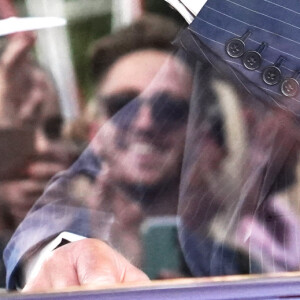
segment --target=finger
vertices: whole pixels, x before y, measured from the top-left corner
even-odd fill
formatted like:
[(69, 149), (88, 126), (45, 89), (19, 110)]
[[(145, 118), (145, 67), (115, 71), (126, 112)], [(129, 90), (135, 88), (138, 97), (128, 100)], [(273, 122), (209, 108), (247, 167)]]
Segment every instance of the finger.
[(272, 238), (267, 231), (263, 223), (259, 222), (257, 219), (250, 217), (244, 217), (238, 225), (238, 230), (236, 235), (238, 244), (249, 252), (250, 248), (252, 252), (260, 253), (260, 251), (271, 253), (271, 246), (273, 242)]
[(2, 67), (5, 67), (5, 70), (9, 72), (9, 70), (16, 67), (20, 62), (25, 60), (27, 59), (27, 55), (34, 44), (35, 38), (33, 34), (24, 34), (20, 35), (16, 35), (14, 36), (10, 39), (8, 44), (1, 57), (1, 61)]
[(244, 236), (244, 242), (240, 241), (240, 246), (248, 252), (257, 258), (269, 259), (274, 267), (280, 265), (284, 265), (286, 258), (286, 249), (284, 244), (280, 244), (276, 237), (269, 232), (265, 225), (254, 218), (246, 218), (239, 224), (240, 235)]
[(133, 266), (122, 256), (102, 241), (91, 239), (85, 239), (80, 241), (65, 245), (52, 252), (51, 257), (44, 262), (41, 269), (34, 278), (30, 278), (23, 291), (26, 292), (39, 292), (54, 289), (61, 289), (78, 285), (91, 286), (97, 287), (111, 285), (116, 283), (150, 281), (144, 273)]
[(286, 201), (284, 202), (281, 196), (276, 196), (272, 198), (270, 205), (269, 205), (272, 212), (281, 220), (288, 224), (296, 226), (296, 227), (299, 226), (299, 223), (297, 214), (293, 211), (288, 203), (288, 199), (283, 199)]
[(123, 272), (124, 276), (121, 281), (122, 282), (124, 283), (129, 282), (145, 282), (150, 281), (149, 277), (143, 272), (134, 266), (130, 264), (128, 264), (124, 273)]
[(22, 292), (41, 292), (48, 291), (52, 289), (62, 289), (73, 286), (79, 285), (77, 277), (76, 271), (73, 267), (73, 263), (68, 256), (64, 254), (62, 255), (58, 252), (59, 248), (53, 252), (51, 256), (42, 264), (40, 272), (33, 279), (29, 279)]
[(35, 196), (40, 195), (43, 191), (47, 181), (43, 182), (42, 182), (30, 179), (16, 179), (18, 180), (13, 180), (4, 182), (2, 183), (0, 191), (5, 197), (3, 198), (7, 198), (10, 199), (10, 202), (12, 206), (18, 205), (18, 206), (26, 203), (25, 199), (27, 199), (27, 196)]
[(120, 283), (141, 282), (145, 282), (150, 281), (146, 274), (125, 260), (118, 254), (114, 252), (115, 259), (114, 270), (112, 267), (111, 260), (106, 261), (98, 262), (91, 268), (85, 270), (85, 272), (81, 272), (79, 276), (80, 285), (92, 287), (101, 287), (110, 286), (114, 284)]
[(23, 219), (30, 209), (38, 197), (42, 194), (46, 184), (46, 182), (40, 182), (33, 180), (28, 180), (24, 180), (8, 181), (2, 184), (1, 188), (1, 192), (4, 197), (9, 208), (12, 216), (16, 223), (18, 223)]
[(80, 241), (84, 247), (83, 249), (77, 248), (80, 252), (77, 262), (78, 278), (81, 285), (100, 286), (110, 285), (116, 283), (120, 283), (136, 281), (149, 281), (148, 277), (141, 271), (128, 262), (125, 258), (115, 251), (106, 244), (100, 241), (95, 244), (92, 239), (90, 244), (86, 244), (87, 240)]
[[(49, 290), (51, 286), (50, 285), (50, 281), (47, 275), (45, 273), (45, 278), (44, 276), (42, 280), (41, 277), (38, 277), (33, 280), (28, 282), (22, 290), (23, 294), (24, 293), (43, 292)], [(42, 276), (41, 274), (40, 276)]]
[(116, 252), (105, 244), (98, 241), (94, 242), (93, 240), (87, 241), (86, 240), (82, 243), (78, 243), (77, 251), (74, 252), (76, 263), (76, 267), (79, 281), (80, 285), (97, 285), (101, 286), (109, 284), (113, 284), (118, 282), (118, 271), (116, 267), (115, 261)]
[(65, 169), (65, 167), (63, 163), (57, 162), (39, 161), (41, 162), (35, 162), (31, 163), (27, 169), (26, 174), (31, 177), (29, 178), (40, 180), (47, 180), (49, 179), (57, 173)]
[(19, 114), (18, 113), (21, 124), (25, 123), (23, 122), (31, 123), (35, 124), (41, 112), (41, 110), (44, 100), (44, 92), (38, 89), (31, 89), (27, 97), (27, 99), (23, 99), (22, 102)]

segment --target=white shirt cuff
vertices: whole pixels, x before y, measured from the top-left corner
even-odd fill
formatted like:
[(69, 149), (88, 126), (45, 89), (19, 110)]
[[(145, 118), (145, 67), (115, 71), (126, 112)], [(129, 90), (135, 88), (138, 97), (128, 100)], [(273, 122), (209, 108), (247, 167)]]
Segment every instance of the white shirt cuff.
[(67, 232), (62, 232), (62, 233), (58, 235), (55, 239), (48, 243), (46, 246), (36, 253), (30, 258), (29, 258), (25, 264), (24, 270), (25, 278), (25, 283), (26, 283), (37, 275), (43, 263), (47, 257), (49, 257), (50, 253), (55, 249), (61, 244), (63, 240), (65, 240), (69, 242), (73, 242), (85, 239), (85, 237), (75, 234)]
[(205, 4), (207, 0), (197, 0), (199, 1), (191, 0), (164, 0), (167, 2), (175, 9), (181, 14), (188, 24), (190, 24), (194, 19)]

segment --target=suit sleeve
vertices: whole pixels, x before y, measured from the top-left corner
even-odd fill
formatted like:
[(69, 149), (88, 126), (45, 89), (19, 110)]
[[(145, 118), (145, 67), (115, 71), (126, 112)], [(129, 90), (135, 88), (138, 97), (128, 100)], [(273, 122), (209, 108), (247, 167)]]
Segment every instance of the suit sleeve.
[[(7, 289), (16, 289), (21, 283), (21, 266), (23, 261), (38, 249), (43, 246), (50, 240), (65, 231), (84, 236), (89, 237), (93, 236), (91, 222), (92, 217), (96, 212), (89, 209), (85, 203), (76, 199), (72, 193), (72, 182), (80, 177), (93, 181), (100, 168), (100, 162), (92, 153), (88, 148), (80, 157), (70, 168), (70, 169), (59, 174), (54, 177), (46, 188), (44, 193), (37, 201), (31, 210), (23, 221), (19, 226), (8, 244), (4, 252), (4, 259), (7, 271), (6, 279)], [(93, 218), (94, 220), (99, 218)]]

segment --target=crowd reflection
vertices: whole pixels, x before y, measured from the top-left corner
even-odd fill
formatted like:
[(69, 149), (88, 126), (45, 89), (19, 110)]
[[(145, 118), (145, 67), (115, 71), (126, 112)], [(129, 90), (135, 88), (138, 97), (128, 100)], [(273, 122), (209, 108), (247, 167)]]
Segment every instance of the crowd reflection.
[[(299, 270), (299, 222), (297, 194), (297, 177), (299, 142), (296, 117), (286, 111), (270, 106), (263, 100), (249, 93), (228, 78), (226, 73), (221, 76), (209, 66), (205, 73), (201, 70), (201, 76), (205, 75), (206, 87), (202, 95), (209, 95), (210, 102), (218, 103), (217, 108), (210, 104), (211, 109), (218, 118), (211, 118), (209, 112), (195, 117), (189, 124), (188, 137), (182, 176), (184, 180), (181, 189), (179, 213), (182, 217), (181, 240), (188, 265), (196, 276), (209, 276), (289, 271)], [(199, 96), (196, 106), (200, 112), (207, 107), (207, 98)]]
[[(6, 149), (2, 149), (4, 157), (20, 156), (18, 162), (7, 167), (0, 183), (1, 205), (1, 243), (5, 244), (35, 202), (42, 194), (48, 182), (57, 172), (61, 171), (69, 166), (74, 155), (73, 147), (62, 138), (63, 120), (60, 112), (57, 93), (51, 76), (36, 63), (31, 53), (35, 38), (32, 33), (22, 33), (7, 39), (1, 57), (0, 75), (1, 89), (0, 93), (1, 113), (1, 128), (3, 133), (7, 130), (17, 131), (22, 129), (26, 139), (24, 153), (22, 153), (23, 144), (19, 143), (18, 139), (24, 140), (23, 136), (12, 137), (8, 136), (0, 143), (7, 144)], [(1, 283), (4, 287), (4, 269), (1, 274)], [(11, 143), (7, 141), (12, 138)]]
[[(163, 265), (151, 279), (190, 276), (210, 276), (299, 270), (299, 244), (300, 232), (298, 210), (298, 157), (299, 137), (296, 118), (291, 113), (274, 106), (245, 89), (222, 65), (218, 69), (203, 57), (196, 57), (184, 48), (175, 51), (176, 47), (169, 44), (179, 28), (169, 20), (155, 16), (146, 16), (120, 32), (99, 40), (93, 48), (92, 62), (95, 80), (95, 94), (93, 98), (94, 118), (86, 120), (88, 129), (85, 142), (90, 143), (73, 165), (64, 172), (59, 172), (68, 166), (74, 156), (73, 149), (62, 136), (62, 119), (59, 112), (55, 87), (49, 76), (29, 58), (29, 51), (33, 44), (32, 36), (20, 35), (10, 40), (2, 58), (3, 62), (0, 66), (1, 96), (11, 115), (19, 114), (17, 124), (7, 123), (11, 126), (24, 126), (32, 130), (32, 152), (21, 165), (0, 182), (1, 203), (7, 220), (3, 218), (3, 230), (14, 230), (33, 204), (38, 199), (30, 212), (17, 229), (5, 251), (8, 285), (10, 289), (27, 283), (26, 291), (43, 290), (87, 283), (80, 270), (99, 258), (92, 255), (82, 256), (82, 249), (91, 255), (97, 250), (98, 256), (104, 248), (106, 257), (113, 256), (117, 269), (115, 281), (124, 281), (129, 272), (129, 281), (146, 277), (143, 273), (133, 274), (136, 270), (132, 265), (146, 272), (145, 261), (151, 249), (146, 247), (143, 224), (156, 217), (173, 217), (177, 221), (165, 237), (173, 242), (167, 245), (162, 259), (156, 247), (151, 254), (158, 261), (178, 254), (177, 267)], [(39, 256), (47, 244), (63, 232), (69, 232), (81, 237), (95, 238), (108, 244), (104, 246), (88, 239), (68, 245), (65, 237), (55, 245), (49, 259)], [(63, 268), (63, 283), (52, 276), (53, 266)], [(162, 222), (159, 234), (164, 236), (167, 222)], [(164, 243), (152, 237), (151, 244)], [(52, 179), (42, 194), (47, 182), (55, 174)]]
[[(146, 17), (127, 29), (127, 34), (132, 40), (122, 55), (115, 55), (113, 62), (100, 77), (96, 84), (96, 100), (99, 106), (100, 124), (104, 123), (92, 143), (92, 149), (101, 159), (101, 169), (95, 180), (90, 196), (86, 197), (89, 207), (96, 211), (101, 211), (110, 213), (114, 216), (114, 220), (109, 238), (109, 243), (137, 266), (141, 267), (143, 263), (143, 248), (141, 244), (140, 227), (143, 221), (149, 216), (170, 215), (177, 215), (178, 190), (180, 174), (192, 81), (192, 72), (187, 64), (179, 58), (170, 56), (172, 49), (168, 43), (175, 35), (177, 28), (170, 20), (152, 16)], [(94, 66), (103, 65), (99, 62), (103, 49), (103, 42), (99, 41), (94, 51)], [(136, 32), (142, 29), (149, 38), (144, 40), (137, 48), (135, 42), (139, 37)], [(120, 35), (112, 36), (110, 42), (113, 49), (115, 42), (119, 43)], [(169, 27), (168, 37), (157, 30), (163, 27)], [(94, 73), (104, 72), (94, 67)], [(125, 30), (121, 33), (126, 34)]]

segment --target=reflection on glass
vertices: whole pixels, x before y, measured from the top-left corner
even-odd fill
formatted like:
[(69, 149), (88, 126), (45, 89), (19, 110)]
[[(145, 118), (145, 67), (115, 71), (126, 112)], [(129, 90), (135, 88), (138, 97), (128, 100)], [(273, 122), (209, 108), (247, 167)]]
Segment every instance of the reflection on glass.
[[(300, 252), (298, 244), (300, 237), (298, 195), (298, 158), (299, 136), (296, 117), (289, 102), (280, 97), (272, 102), (264, 92), (259, 92), (243, 77), (237, 76), (228, 62), (206, 46), (193, 31), (197, 25), (180, 33), (173, 45), (169, 42), (178, 34), (178, 26), (168, 18), (147, 14), (129, 26), (97, 40), (90, 48), (94, 89), (93, 96), (78, 119), (66, 123), (59, 107), (59, 96), (52, 78), (42, 67), (38, 66), (30, 52), (34, 45), (34, 38), (30, 32), (8, 38), (0, 60), (0, 111), (2, 130), (25, 130), (28, 134), (30, 153), (22, 156), (22, 161), (1, 173), (0, 189), (2, 213), (0, 222), (4, 248), (6, 240), (21, 222), (5, 251), (8, 286), (11, 290), (29, 283), (28, 291), (57, 288), (51, 272), (51, 263), (39, 269), (43, 259), (40, 255), (63, 232), (63, 238), (47, 253), (55, 265), (56, 255), (62, 255), (64, 264), (59, 265), (64, 271), (75, 270), (77, 282), (71, 281), (71, 285), (82, 285), (79, 263), (74, 266), (72, 259), (97, 266), (97, 256), (90, 255), (92, 246), (98, 249), (90, 240), (83, 240), (80, 245), (87, 245), (81, 250), (76, 249), (76, 243), (64, 233), (76, 234), (76, 239), (83, 237), (94, 238), (107, 243), (103, 248), (108, 257), (113, 249), (152, 279), (158, 279), (299, 271)], [(126, 271), (116, 281), (126, 281)], [(11, 155), (19, 155), (12, 149)]]

